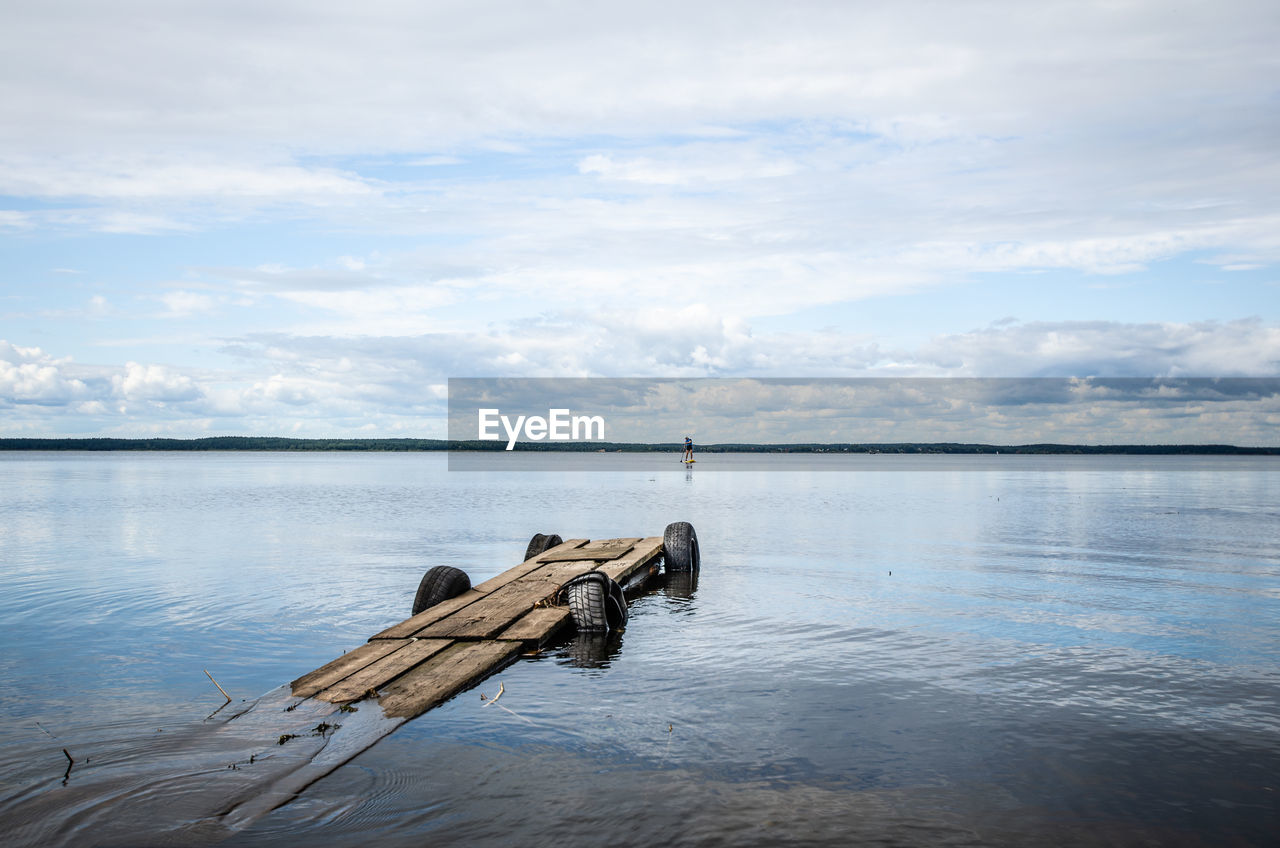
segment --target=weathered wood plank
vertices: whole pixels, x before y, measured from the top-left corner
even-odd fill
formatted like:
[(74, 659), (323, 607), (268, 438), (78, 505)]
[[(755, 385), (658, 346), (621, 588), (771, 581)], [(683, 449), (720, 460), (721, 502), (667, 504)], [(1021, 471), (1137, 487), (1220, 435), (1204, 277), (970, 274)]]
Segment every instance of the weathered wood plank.
[(518, 618), (540, 603), (554, 597), (561, 584), (526, 577), (491, 593), (483, 602), (476, 603), (441, 621), (427, 627), (418, 634), (421, 638), (483, 639), (494, 637)]
[(371, 689), (379, 689), (400, 675), (446, 649), (452, 642), (448, 640), (430, 640), (423, 639), (410, 641), (398, 649), (320, 692), (316, 697), (331, 703), (348, 703), (362, 698)]
[(486, 592), (478, 591), (475, 587), (454, 598), (441, 602), (409, 618), (370, 637), (370, 641), (378, 640), (407, 638), (430, 624), (448, 616), (470, 604), (486, 597)]
[(477, 585), (473, 588), (484, 593), (490, 593), (538, 569), (545, 562), (547, 557), (557, 555), (580, 547), (587, 544), (591, 540), (585, 539), (570, 539), (492, 578)]
[(548, 549), (532, 558), (531, 561), (537, 561), (541, 562), (546, 561), (546, 557), (568, 550), (575, 549), (589, 544), (592, 540), (584, 538), (580, 539), (574, 538), (575, 539), (564, 540), (561, 544)]
[(542, 562), (551, 562), (581, 560), (610, 560), (618, 558), (629, 552), (636, 542), (640, 542), (639, 538), (600, 540), (585, 546), (560, 552), (550, 553), (542, 558)]
[(310, 697), (331, 685), (354, 673), (409, 643), (407, 639), (393, 641), (389, 640), (376, 643), (368, 642), (346, 653), (327, 664), (294, 680), (291, 684), (292, 694), (297, 697)]
[(644, 566), (662, 554), (663, 537), (650, 537), (638, 541), (631, 551), (623, 558), (601, 564), (598, 569), (620, 583)]
[(534, 580), (555, 585), (561, 587), (575, 577), (593, 570), (597, 570), (598, 562), (590, 561), (566, 561), (546, 564), (543, 568), (528, 576), (526, 580)]
[(499, 634), (499, 639), (521, 641), (526, 650), (536, 650), (541, 648), (572, 620), (568, 606), (536, 608), (528, 612)]
[(496, 641), (456, 643), (381, 689), (379, 702), (386, 716), (393, 718), (412, 718), (439, 704), (508, 664), (523, 649), (520, 641)]

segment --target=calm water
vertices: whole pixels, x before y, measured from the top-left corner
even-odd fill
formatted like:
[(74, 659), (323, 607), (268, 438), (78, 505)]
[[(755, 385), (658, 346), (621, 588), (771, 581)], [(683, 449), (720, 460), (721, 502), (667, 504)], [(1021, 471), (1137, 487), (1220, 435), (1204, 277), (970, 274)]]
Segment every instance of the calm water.
[[(477, 688), (492, 695), (502, 681), (506, 711), (485, 708), (474, 690), (405, 726), (229, 841), (234, 845), (848, 845), (1275, 844), (1280, 782), (1280, 460), (1263, 458), (777, 456), (770, 468), (719, 473), (734, 457), (706, 458), (693, 473), (639, 469), (605, 474), (561, 468), (554, 456), (521, 457), (546, 470), (511, 474), (495, 454), (491, 472), (447, 472), (444, 457), (430, 454), (15, 454), (0, 454), (0, 832), (36, 845), (59, 823), (22, 821), (4, 799), (57, 796), (112, 761), (145, 769), (150, 741), (199, 722), (222, 702), (204, 668), (236, 699), (252, 699), (319, 665), (407, 615), (420, 574), (433, 564), (459, 565), (477, 582), (516, 564), (533, 532), (592, 537), (659, 534), (670, 520), (691, 520), (700, 537), (704, 566), (696, 590), (663, 586), (633, 602), (629, 627), (602, 652), (573, 641), (518, 663)], [(70, 830), (72, 843), (93, 844), (94, 833)], [(66, 785), (64, 747), (78, 759)]]

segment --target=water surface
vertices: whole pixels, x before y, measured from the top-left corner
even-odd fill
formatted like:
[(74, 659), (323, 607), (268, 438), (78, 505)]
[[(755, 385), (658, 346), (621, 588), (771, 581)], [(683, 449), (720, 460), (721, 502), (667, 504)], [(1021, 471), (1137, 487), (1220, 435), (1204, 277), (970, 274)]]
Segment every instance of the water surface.
[[(743, 844), (1270, 844), (1277, 827), (1280, 721), (1280, 460), (1236, 457), (774, 456), (726, 474), (734, 456), (708, 457), (696, 469), (581, 471), (546, 455), (493, 455), (489, 472), (448, 472), (439, 454), (0, 454), (0, 682), (0, 797), (59, 797), (93, 769), (145, 763), (157, 737), (190, 729), (223, 702), (204, 668), (238, 701), (262, 695), (406, 616), (419, 578), (433, 564), (462, 566), (477, 582), (515, 565), (533, 532), (585, 537), (658, 534), (670, 520), (692, 521), (705, 558), (697, 587), (667, 585), (635, 600), (627, 631), (602, 644), (569, 642), (529, 659), (402, 728), (232, 839), (232, 845)], [(52, 826), (0, 815), (0, 824), (36, 845)], [(502, 682), (504, 709), (482, 706)], [(66, 747), (79, 761), (63, 787)]]

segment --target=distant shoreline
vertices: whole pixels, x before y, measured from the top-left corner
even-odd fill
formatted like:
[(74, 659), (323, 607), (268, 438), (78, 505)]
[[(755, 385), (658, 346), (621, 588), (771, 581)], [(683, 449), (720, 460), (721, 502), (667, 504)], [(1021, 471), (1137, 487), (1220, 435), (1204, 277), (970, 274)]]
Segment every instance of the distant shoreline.
[[(504, 450), (505, 442), (455, 441), (432, 439), (313, 439), (242, 436), (225, 436), (190, 439), (149, 438), (145, 439), (102, 438), (0, 438), (0, 451), (204, 451), (343, 452), (435, 452), (444, 451), (491, 452)], [(829, 443), (765, 444), (727, 443), (696, 446), (699, 453), (797, 453), (894, 454), (991, 454), (1176, 455), (1221, 455), (1280, 456), (1280, 447), (1220, 445), (1095, 445), (1051, 444), (999, 445), (960, 443)], [(518, 442), (515, 451), (591, 453), (596, 452), (680, 452), (684, 446), (677, 442), (660, 444), (596, 442)]]

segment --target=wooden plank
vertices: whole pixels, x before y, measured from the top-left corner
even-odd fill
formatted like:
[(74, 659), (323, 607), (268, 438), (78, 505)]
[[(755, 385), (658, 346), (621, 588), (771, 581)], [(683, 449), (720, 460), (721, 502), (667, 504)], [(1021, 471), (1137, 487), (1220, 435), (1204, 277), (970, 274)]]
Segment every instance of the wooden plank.
[(370, 637), (370, 641), (390, 639), (402, 639), (410, 637), (423, 628), (485, 597), (487, 593), (479, 591), (475, 587), (456, 597), (439, 603), (409, 618)]
[(563, 561), (547, 564), (538, 571), (528, 576), (525, 580), (535, 580), (561, 587), (577, 576), (593, 570), (598, 570), (599, 563), (595, 561)]
[(650, 537), (638, 541), (634, 547), (628, 555), (615, 561), (603, 563), (596, 569), (605, 573), (617, 582), (621, 583), (634, 573), (662, 554), (663, 537)]
[(492, 593), (481, 602), (474, 604), (443, 620), (425, 628), (417, 634), (422, 638), (481, 639), (494, 637), (519, 617), (540, 603), (554, 597), (561, 584), (526, 578), (510, 584)]
[(490, 579), (479, 584), (473, 588), (481, 592), (488, 594), (538, 569), (545, 562), (547, 557), (552, 556), (578, 548), (588, 543), (589, 539), (570, 539)]
[(633, 546), (636, 542), (640, 541), (640, 537), (622, 537), (618, 538), (596, 540), (589, 545), (593, 548), (597, 548), (595, 547), (610, 549), (616, 548), (621, 549), (628, 549)]
[(340, 680), (410, 643), (407, 639), (394, 641), (384, 641), (377, 643), (368, 642), (346, 653), (327, 664), (294, 680), (291, 684), (292, 694), (297, 697), (310, 697)]
[(348, 703), (362, 698), (372, 689), (379, 689), (400, 675), (446, 649), (452, 642), (448, 640), (429, 640), (423, 639), (410, 641), (392, 653), (363, 668), (319, 693), (316, 697), (331, 703)]
[(550, 562), (584, 560), (599, 560), (603, 561), (619, 558), (630, 551), (639, 538), (607, 540), (603, 542), (595, 542), (590, 545), (548, 555), (543, 557), (543, 562)]
[(522, 649), (522, 643), (517, 641), (488, 641), (480, 642), (456, 643), (384, 687), (380, 694), (379, 702), (386, 716), (392, 718), (412, 718), (439, 704), (499, 670), (516, 657)]
[(588, 544), (592, 540), (586, 539), (575, 539), (564, 540), (560, 545), (554, 546), (525, 562), (532, 561), (545, 562), (547, 557), (564, 551), (578, 548)]
[(526, 650), (536, 650), (541, 648), (562, 629), (570, 623), (571, 617), (568, 606), (535, 608), (520, 618), (499, 634), (499, 639), (521, 641)]

